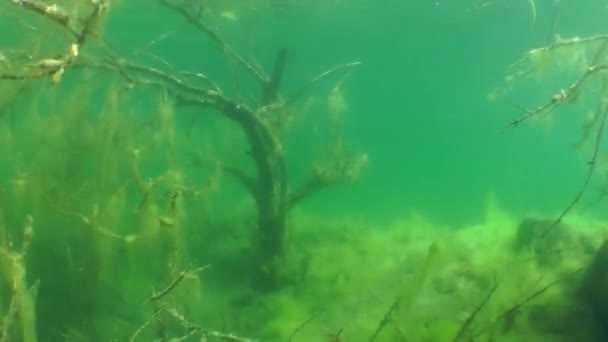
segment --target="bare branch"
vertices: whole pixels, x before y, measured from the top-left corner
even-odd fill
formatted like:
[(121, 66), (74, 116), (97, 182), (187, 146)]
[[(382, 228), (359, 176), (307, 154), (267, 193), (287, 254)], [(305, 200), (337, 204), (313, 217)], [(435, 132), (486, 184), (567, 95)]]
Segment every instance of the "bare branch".
[(527, 114), (523, 116), (512, 120), (508, 125), (508, 127), (517, 127), (520, 123), (538, 115), (552, 112), (560, 106), (564, 104), (575, 100), (579, 96), (586, 81), (594, 74), (608, 69), (608, 64), (604, 64), (602, 65), (592, 66), (587, 69), (584, 74), (569, 87), (567, 89), (563, 89), (553, 96), (549, 102), (544, 105), (533, 110), (529, 110), (524, 108), (521, 109)]
[(327, 166), (322, 168), (318, 168), (309, 179), (290, 193), (289, 200), (289, 207), (293, 207), (306, 198), (327, 187), (353, 181), (357, 178), (368, 162), (368, 158), (367, 154), (356, 154), (351, 156), (347, 156), (340, 153), (333, 158), (331, 163)]
[[(329, 77), (333, 76), (334, 74), (347, 71), (362, 64), (359, 60), (352, 62), (340, 65), (326, 71), (318, 75), (299, 88), (290, 98), (286, 100), (283, 106), (288, 106), (297, 100), (307, 92), (314, 87), (319, 83)], [(264, 111), (262, 108), (260, 111)]]
[(477, 316), (481, 311), (488, 303), (494, 294), (498, 287), (498, 283), (496, 279), (496, 275), (494, 275), (494, 285), (490, 290), (487, 295), (477, 307), (472, 311), (468, 317), (463, 323), (461, 327), (455, 337), (453, 341), (455, 342), (462, 341), (466, 341), (471, 340), (467, 337), (471, 335), (471, 328)]
[(157, 301), (168, 294), (174, 289), (187, 277), (200, 272), (210, 267), (212, 265), (207, 265), (190, 271), (189, 267), (182, 271), (178, 275), (166, 288), (159, 292), (154, 294), (148, 299), (144, 302), (147, 303), (153, 301)]
[(559, 279), (548, 284), (533, 293), (505, 311), (498, 317), (496, 321), (503, 321), (503, 331), (509, 331), (513, 326), (518, 315), (521, 311), (524, 306), (535, 299), (543, 294), (555, 285), (559, 283), (562, 279)]
[(275, 102), (278, 96), (280, 85), (283, 78), (283, 74), (286, 67), (287, 57), (288, 51), (284, 48), (278, 50), (275, 58), (275, 62), (273, 71), (272, 76), (265, 88), (262, 96), (261, 105), (266, 105)]
[(161, 308), (157, 310), (156, 309), (154, 315), (147, 321), (138, 328), (132, 335), (129, 340), (129, 342), (134, 342), (141, 333), (143, 332), (146, 327), (150, 325), (153, 321), (157, 320), (158, 316), (166, 310), (166, 308)]
[[(537, 298), (562, 281), (564, 279), (559, 279), (551, 282), (533, 292), (529, 295), (497, 316), (489, 325), (478, 331), (475, 335), (475, 339), (487, 332), (490, 333), (489, 340), (492, 340), (492, 336), (496, 327), (500, 323), (502, 323), (501, 329), (503, 333), (509, 332), (513, 327), (517, 318), (523, 307)], [(580, 269), (568, 274), (573, 275), (580, 272)], [(542, 276), (538, 281), (542, 280)]]
[(291, 342), (300, 331), (307, 325), (314, 320), (319, 316), (320, 316), (322, 312), (317, 312), (307, 319), (296, 328), (294, 330), (290, 336), (288, 340), (288, 342)]
[(368, 341), (371, 342), (375, 341), (379, 335), (381, 331), (393, 321), (392, 317), (394, 312), (398, 309), (401, 299), (399, 296), (392, 304), (384, 315), (382, 319), (379, 323), (378, 326)]
[[(93, 34), (100, 17), (104, 14), (107, 9), (107, 0), (88, 0), (92, 6), (92, 10), (85, 18), (79, 19), (75, 19), (71, 18), (67, 11), (55, 4), (50, 5), (42, 1), (36, 0), (11, 0), (11, 3), (36, 13), (58, 24), (75, 36), (77, 45), (84, 44), (89, 35)], [(82, 23), (82, 27), (78, 30), (78, 23)]]
[(167, 0), (160, 0), (162, 5), (175, 11), (181, 15), (191, 24), (196, 28), (207, 35), (228, 57), (236, 61), (248, 71), (264, 86), (269, 83), (269, 78), (265, 75), (263, 71), (247, 60), (238, 53), (216, 32), (202, 21), (202, 5), (195, 10), (195, 13), (189, 12), (184, 4), (177, 4), (173, 1)]
[(546, 237), (578, 203), (586, 192), (595, 173), (599, 151), (605, 130), (605, 126), (608, 115), (608, 106), (606, 106), (601, 118), (600, 124), (597, 129), (595, 141), (593, 148), (592, 156), (588, 163), (588, 170), (583, 185), (575, 197), (565, 209), (561, 213), (558, 217), (545, 232), (542, 233), (540, 237)]
[(185, 71), (181, 73), (181, 74), (185, 76), (192, 77), (196, 79), (202, 80), (205, 84), (209, 86), (215, 91), (219, 93), (221, 93), (220, 87), (212, 80), (207, 76), (204, 74), (200, 72), (191, 72)]
[[(84, 18), (76, 20), (72, 19), (65, 10), (55, 5), (48, 5), (42, 1), (34, 0), (11, 0), (12, 4), (16, 5), (45, 17), (63, 27), (76, 37), (75, 43), (71, 44), (67, 52), (60, 56), (44, 59), (28, 64), (26, 72), (13, 73), (9, 72), (0, 73), (0, 79), (11, 80), (18, 80), (35, 79), (50, 76), (54, 83), (59, 82), (65, 70), (74, 63), (79, 54), (79, 50), (86, 41), (90, 35), (93, 35), (98, 22), (107, 9), (107, 5), (106, 0), (90, 0), (92, 7), (91, 12)], [(74, 22), (82, 22), (82, 26), (79, 30), (74, 27)]]
[(222, 170), (223, 170), (236, 179), (252, 194), (255, 194), (257, 191), (257, 187), (254, 179), (242, 170), (235, 167), (221, 164)]
[(73, 22), (66, 10), (54, 4), (53, 5), (49, 5), (42, 1), (34, 0), (11, 0), (11, 4), (17, 5), (46, 17), (52, 21), (58, 24), (78, 37), (78, 34), (72, 26)]

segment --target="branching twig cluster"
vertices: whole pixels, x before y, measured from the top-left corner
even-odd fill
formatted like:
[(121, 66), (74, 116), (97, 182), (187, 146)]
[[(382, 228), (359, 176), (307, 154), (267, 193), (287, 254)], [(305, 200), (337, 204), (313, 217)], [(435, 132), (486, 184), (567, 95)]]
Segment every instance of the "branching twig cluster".
[[(36, 0), (11, 0), (12, 4), (40, 15), (61, 26), (74, 36), (74, 40), (69, 46), (66, 52), (54, 57), (41, 59), (31, 63), (26, 64), (25, 70), (10, 70), (0, 73), (0, 79), (15, 80), (20, 80), (41, 78), (50, 76), (54, 83), (59, 82), (65, 70), (74, 63), (79, 54), (79, 51), (89, 37), (95, 35), (99, 22), (107, 9), (107, 0), (90, 0), (91, 9), (88, 15), (83, 18), (72, 18), (66, 10), (56, 5), (50, 5), (42, 1)], [(7, 56), (2, 56), (3, 63), (7, 66), (18, 64), (11, 60), (8, 60)]]
[[(475, 333), (474, 337), (478, 338), (484, 334), (488, 334), (488, 340), (493, 340), (496, 333), (503, 334), (509, 333), (515, 325), (517, 319), (525, 306), (529, 304), (545, 293), (553, 287), (562, 281), (562, 278), (548, 283), (533, 292), (515, 304), (506, 309), (500, 314), (487, 326)], [(537, 283), (541, 282), (544, 277), (541, 277)], [(577, 271), (572, 274), (579, 272)]]
[[(597, 75), (607, 76), (605, 72), (608, 68), (605, 58), (608, 47), (608, 36), (601, 35), (584, 38), (576, 38), (552, 41), (550, 45), (529, 51), (525, 58), (518, 62), (515, 66), (533, 64), (532, 60), (549, 58), (548, 54), (561, 50), (574, 49), (571, 51), (589, 50), (598, 45), (597, 49), (590, 60), (590, 64), (585, 70), (569, 87), (560, 90), (545, 104), (532, 110), (521, 107), (525, 114), (512, 120), (507, 127), (515, 128), (521, 123), (537, 116), (552, 114), (561, 107), (569, 103), (576, 101), (583, 92), (586, 85)], [(593, 142), (591, 156), (587, 163), (588, 167), (584, 181), (580, 189), (572, 200), (561, 212), (553, 223), (542, 233), (541, 237), (548, 235), (581, 200), (591, 185), (597, 166), (598, 157), (605, 130), (605, 124), (608, 113), (608, 106), (604, 98), (604, 92), (606, 88), (606, 79), (603, 79), (598, 108), (591, 118), (583, 125), (583, 137), (582, 142), (584, 142), (594, 133), (595, 138)], [(533, 71), (529, 70), (521, 72), (520, 76), (524, 76)]]
[(207, 266), (200, 267), (190, 271), (190, 266), (178, 274), (175, 278), (166, 288), (159, 292), (152, 295), (146, 302), (146, 303), (159, 300), (168, 294), (175, 288), (185, 279), (194, 275), (210, 267), (210, 265), (205, 265)]
[[(234, 342), (255, 342), (255, 340), (231, 334), (205, 328), (190, 321), (176, 309), (169, 306), (165, 300), (185, 279), (195, 276), (200, 272), (210, 267), (210, 264), (196, 269), (187, 268), (181, 272), (162, 290), (153, 294), (145, 303), (151, 303), (154, 308), (154, 312), (151, 318), (136, 329), (129, 339), (130, 342), (138, 341), (146, 329), (155, 321), (157, 325), (157, 334), (160, 341), (165, 342), (178, 342), (185, 341), (193, 337), (197, 337), (200, 341), (206, 341), (212, 338), (217, 341)], [(175, 322), (183, 329), (184, 333), (178, 337), (170, 337), (171, 335), (167, 328), (167, 319)]]
[(523, 307), (547, 291), (559, 282), (559, 280), (550, 283), (544, 286), (519, 302), (509, 308), (497, 317), (496, 323), (502, 322), (502, 328), (501, 326), (502, 333), (506, 333), (510, 331), (513, 327), (519, 314), (522, 311)]
[(355, 180), (359, 175), (368, 162), (368, 156), (365, 154), (346, 155), (342, 152), (338, 152), (329, 164), (324, 166), (318, 167), (313, 174), (305, 183), (294, 189), (290, 195), (289, 202), (290, 208), (296, 205), (302, 200), (312, 195), (318, 191), (332, 184), (338, 184), (342, 182), (347, 182)]
[(258, 67), (243, 57), (222, 38), (221, 35), (214, 30), (202, 20), (204, 5), (202, 2), (189, 2), (170, 0), (161, 0), (161, 4), (183, 16), (187, 21), (197, 29), (202, 32), (225, 53), (228, 57), (237, 62), (242, 66), (264, 86), (266, 86), (270, 81), (269, 77)]
[(601, 64), (603, 65), (590, 66), (580, 78), (576, 80), (573, 84), (566, 89), (561, 89), (558, 93), (553, 96), (549, 102), (533, 110), (522, 108), (521, 109), (527, 114), (521, 117), (513, 119), (509, 124), (509, 126), (514, 127), (518, 126), (520, 123), (538, 115), (551, 113), (564, 104), (575, 101), (581, 93), (584, 85), (589, 78), (595, 74), (604, 71), (608, 68), (608, 64)]

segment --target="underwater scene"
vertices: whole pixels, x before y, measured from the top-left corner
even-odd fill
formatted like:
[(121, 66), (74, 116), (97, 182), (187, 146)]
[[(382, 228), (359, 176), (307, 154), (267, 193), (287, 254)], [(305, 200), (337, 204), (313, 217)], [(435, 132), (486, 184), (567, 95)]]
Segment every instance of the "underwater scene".
[(385, 342), (491, 342), (497, 341), (604, 342), (608, 340), (608, 2), (596, 0), (0, 0), (0, 342)]

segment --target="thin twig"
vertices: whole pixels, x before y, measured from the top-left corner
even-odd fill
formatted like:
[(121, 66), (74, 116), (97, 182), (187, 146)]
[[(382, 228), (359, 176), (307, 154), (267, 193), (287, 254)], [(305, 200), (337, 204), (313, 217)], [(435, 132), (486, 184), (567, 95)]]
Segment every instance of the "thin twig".
[(466, 339), (466, 335), (470, 333), (469, 331), (475, 320), (477, 316), (481, 311), (485, 307), (492, 297), (497, 289), (498, 283), (496, 279), (496, 275), (494, 275), (494, 285), (480, 304), (475, 308), (464, 322), (455, 337), (453, 341), (456, 342), (461, 341)]
[(588, 163), (588, 170), (582, 187), (574, 198), (558, 217), (539, 237), (543, 238), (548, 235), (576, 205), (580, 201), (587, 190), (591, 182), (597, 166), (597, 160), (601, 144), (604, 134), (605, 126), (608, 115), (608, 105), (602, 115), (599, 127), (598, 127), (591, 160)]
[(375, 341), (379, 335), (381, 331), (393, 321), (392, 318), (393, 313), (398, 309), (400, 302), (400, 297), (396, 298), (384, 315), (373, 334), (368, 341), (371, 342)]
[(208, 264), (208, 265), (192, 270), (189, 269), (189, 267), (184, 270), (177, 275), (174, 279), (166, 288), (159, 292), (154, 294), (148, 299), (144, 302), (147, 303), (153, 301), (157, 301), (168, 294), (180, 284), (186, 277), (196, 273), (198, 273), (210, 267), (212, 265)]
[[(564, 279), (562, 278), (551, 282), (539, 289), (535, 291), (516, 304), (510, 307), (499, 315), (491, 324), (480, 330), (475, 334), (475, 338), (479, 337), (483, 334), (489, 331), (489, 334), (492, 335), (496, 326), (499, 322), (503, 323), (502, 331), (507, 332), (511, 329), (518, 315), (523, 307), (537, 298)], [(569, 274), (574, 275), (580, 272), (581, 268)], [(539, 280), (542, 280), (542, 276)]]
[(215, 91), (219, 93), (221, 93), (220, 87), (209, 77), (206, 75), (200, 72), (193, 72), (185, 71), (180, 73), (182, 74), (182, 75), (195, 78), (201, 80), (207, 85), (208, 85)]
[(67, 11), (58, 6), (54, 4), (50, 5), (42, 1), (32, 0), (11, 0), (12, 4), (19, 6), (39, 14), (45, 17), (58, 24), (76, 36), (80, 35), (72, 26), (72, 21), (67, 12)]
[(264, 72), (248, 61), (233, 49), (219, 34), (201, 20), (201, 10), (197, 11), (196, 15), (191, 14), (182, 6), (175, 4), (168, 0), (161, 0), (160, 4), (175, 11), (181, 15), (191, 24), (196, 28), (207, 35), (216, 45), (218, 45), (225, 54), (236, 61), (247, 70), (260, 82), (265, 86), (269, 82), (269, 78), (264, 73)]
[(288, 106), (297, 100), (312, 88), (322, 81), (331, 76), (337, 73), (346, 71), (363, 64), (359, 61), (355, 61), (353, 62), (347, 63), (337, 66), (322, 73), (312, 79), (305, 84), (293, 94), (292, 94), (290, 98), (286, 100), (284, 106)]
[(307, 325), (321, 315), (322, 311), (314, 314), (302, 323), (297, 327), (294, 330), (290, 336), (288, 340), (288, 342), (291, 342), (300, 331)]
[(138, 336), (142, 333), (144, 329), (154, 321), (156, 320), (158, 315), (159, 315), (167, 309), (165, 308), (161, 308), (157, 310), (156, 310), (153, 316), (136, 330), (130, 338), (129, 340), (130, 342), (134, 342)]
[[(53, 82), (57, 82), (61, 77), (65, 69), (72, 65), (78, 56), (80, 48), (84, 45), (89, 36), (93, 34), (97, 23), (105, 12), (107, 5), (106, 0), (99, 0), (91, 1), (92, 9), (90, 13), (84, 18), (78, 20), (74, 20), (68, 15), (66, 11), (56, 5), (49, 5), (44, 2), (36, 0), (11, 0), (11, 3), (20, 7), (38, 14), (60, 25), (75, 36), (75, 43), (71, 44), (67, 52), (57, 57), (43, 59), (29, 65), (26, 73), (9, 73), (11, 72), (0, 73), (0, 79), (11, 80), (20, 80), (35, 79), (50, 76), (52, 77)], [(82, 22), (82, 26), (80, 30), (76, 30), (73, 26), (74, 21)]]
[(521, 123), (531, 118), (541, 114), (553, 112), (558, 107), (577, 98), (581, 91), (583, 86), (590, 76), (594, 75), (594, 74), (608, 69), (608, 64), (601, 64), (603, 65), (592, 66), (587, 69), (584, 74), (569, 87), (567, 89), (563, 89), (553, 96), (549, 102), (544, 105), (533, 110), (531, 110), (520, 107), (525, 113), (525, 115), (514, 119), (506, 126), (515, 128)]

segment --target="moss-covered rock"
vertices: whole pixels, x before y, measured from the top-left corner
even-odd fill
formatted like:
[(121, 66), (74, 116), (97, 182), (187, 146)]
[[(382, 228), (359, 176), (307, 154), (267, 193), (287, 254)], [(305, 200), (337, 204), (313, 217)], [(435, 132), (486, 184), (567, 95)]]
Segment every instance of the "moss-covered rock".
[[(563, 261), (563, 257), (562, 250), (570, 248), (573, 242), (571, 228), (561, 223), (557, 223), (553, 220), (534, 218), (524, 218), (520, 223), (517, 228), (515, 239), (513, 245), (514, 250), (519, 251), (523, 251), (527, 250), (533, 252), (539, 265), (549, 267), (556, 266)], [(550, 231), (550, 234), (545, 234)]]
[(580, 295), (582, 306), (588, 308), (592, 314), (591, 318), (601, 336), (601, 341), (608, 341), (608, 241), (606, 241), (599, 250), (593, 260), (585, 271), (582, 280), (580, 288)]

